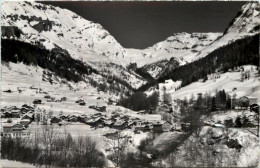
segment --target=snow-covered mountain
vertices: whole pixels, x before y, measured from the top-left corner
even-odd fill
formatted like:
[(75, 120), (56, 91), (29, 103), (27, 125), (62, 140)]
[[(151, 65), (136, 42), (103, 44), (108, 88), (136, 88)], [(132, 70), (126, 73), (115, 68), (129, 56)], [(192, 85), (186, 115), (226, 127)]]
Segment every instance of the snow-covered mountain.
[(126, 53), (125, 58), (132, 61), (133, 62), (137, 62), (138, 66), (142, 66), (146, 64), (150, 64), (165, 59), (169, 60), (170, 58), (174, 57), (178, 60), (180, 64), (185, 64), (190, 61), (196, 56), (198, 52), (202, 51), (204, 48), (208, 46), (220, 36), (223, 34), (221, 33), (194, 33), (188, 34), (190, 33), (176, 33), (169, 37), (165, 40), (158, 43), (152, 46), (142, 50), (134, 49), (126, 49)]
[(61, 8), (34, 2), (2, 2), (2, 39), (14, 39), (43, 47), (49, 50), (57, 48), (68, 51), (69, 55), (74, 59), (79, 60), (101, 71), (107, 75), (113, 75), (121, 78), (127, 81), (131, 79), (130, 84), (136, 89), (146, 82), (142, 77), (134, 72), (127, 72), (126, 66), (132, 63), (137, 63), (138, 67), (144, 66), (145, 70), (155, 78), (158, 78), (162, 72), (167, 72), (174, 68), (191, 62), (198, 59), (206, 56), (213, 51), (224, 45), (241, 38), (259, 33), (259, 3), (255, 2), (250, 2), (245, 5), (232, 22), (224, 34), (220, 33), (176, 33), (169, 37), (165, 40), (143, 50), (137, 49), (129, 49), (123, 48), (109, 32), (104, 29), (100, 24), (94, 23), (85, 19), (73, 12)]
[(65, 50), (68, 52), (69, 56), (76, 60), (79, 60), (83, 63), (93, 67), (105, 76), (116, 76), (122, 80), (127, 82), (130, 81), (131, 87), (136, 88), (140, 87), (143, 83), (147, 82), (143, 78), (133, 72), (129, 72), (125, 67), (126, 64), (123, 60), (125, 49), (99, 24), (86, 20), (80, 16), (66, 9), (61, 9), (61, 8), (34, 2), (2, 2), (2, 20), (1, 24), (2, 30), (2, 39), (13, 39), (24, 42), (44, 48), (48, 50), (55, 50), (53, 49)]
[(248, 36), (252, 36), (257, 34), (260, 32), (259, 28), (260, 24), (260, 3), (258, 2), (248, 2), (242, 7), (241, 11), (239, 11), (236, 17), (231, 21), (229, 26), (221, 37), (219, 38), (210, 45), (203, 50), (197, 54), (193, 61), (198, 59), (204, 57), (213, 51), (219, 48), (239, 39), (242, 39)]
[[(206, 56), (214, 51), (235, 41), (241, 39), (259, 34), (260, 18), (260, 4), (257, 2), (247, 2), (242, 8), (237, 15), (230, 23), (223, 35), (219, 33), (192, 33), (194, 34), (181, 33), (175, 36), (169, 38), (165, 41), (159, 43), (150, 48), (143, 51), (143, 56), (146, 56), (145, 51), (149, 50), (149, 49), (154, 51), (150, 53), (150, 57), (156, 54), (155, 58), (162, 57), (169, 60), (170, 57), (174, 57), (179, 63), (181, 65), (195, 61)], [(178, 66), (172, 66), (171, 62), (166, 63), (165, 61), (158, 61), (160, 62), (155, 62), (145, 65), (144, 67), (153, 77), (157, 78), (164, 73), (174, 69)], [(174, 44), (168, 39), (174, 39)], [(176, 48), (177, 45), (181, 48)], [(195, 45), (191, 47), (192, 43)], [(178, 45), (178, 39), (180, 43)]]
[(67, 50), (72, 57), (87, 62), (111, 62), (125, 66), (131, 62), (136, 62), (139, 66), (174, 57), (182, 64), (188, 62), (199, 52), (214, 41), (222, 33), (194, 33), (190, 34), (186, 33), (178, 33), (174, 34), (165, 40), (143, 50), (133, 49), (126, 49), (121, 46), (100, 24), (94, 23), (85, 19), (73, 12), (61, 8), (34, 2), (2, 2), (2, 36), (5, 38), (10, 38), (10, 26), (18, 28), (21, 32), (20, 40), (34, 44), (39, 42), (47, 49), (52, 49), (56, 46)]
[(66, 9), (61, 9), (61, 8), (34, 2), (2, 2), (2, 22), (3, 30), (2, 35), (8, 38), (8, 34), (4, 34), (8, 31), (8, 26), (13, 26), (23, 31), (19, 40), (35, 44), (33, 43), (40, 42), (47, 49), (52, 49), (58, 46), (63, 49), (66, 49), (72, 57), (86, 62), (93, 61), (107, 61), (118, 62), (123, 57), (124, 49), (101, 25), (87, 20), (76, 14)]

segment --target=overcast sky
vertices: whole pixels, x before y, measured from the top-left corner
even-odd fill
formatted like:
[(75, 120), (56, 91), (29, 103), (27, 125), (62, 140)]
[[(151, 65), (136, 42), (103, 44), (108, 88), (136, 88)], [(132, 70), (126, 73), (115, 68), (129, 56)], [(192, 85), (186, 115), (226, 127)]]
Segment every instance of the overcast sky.
[(86, 19), (101, 24), (104, 28), (110, 32), (123, 47), (130, 48), (145, 48), (165, 39), (174, 33), (183, 32), (223, 32), (231, 20), (235, 17), (237, 13), (246, 2), (214, 1), (208, 2), (131, 2), (88, 2), (80, 1), (74, 2), (64, 1), (60, 2), (57, 1), (53, 2), (43, 2), (45, 3), (54, 5), (62, 8), (66, 8), (80, 15)]

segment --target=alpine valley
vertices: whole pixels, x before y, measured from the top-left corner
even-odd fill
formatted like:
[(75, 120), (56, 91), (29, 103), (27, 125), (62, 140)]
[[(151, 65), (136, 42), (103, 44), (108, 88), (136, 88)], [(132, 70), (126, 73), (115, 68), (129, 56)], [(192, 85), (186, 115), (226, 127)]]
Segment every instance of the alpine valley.
[(188, 33), (184, 32), (176, 33), (164, 40), (144, 49), (125, 48), (106, 30), (99, 24), (85, 19), (71, 11), (39, 2), (13, 1), (3, 1), (1, 11), (1, 137), (1, 160), (0, 167), (41, 167), (171, 167), (245, 167), (258, 165), (260, 156), (259, 135), (260, 76), (259, 64), (260, 3), (252, 1), (245, 4), (223, 32)]

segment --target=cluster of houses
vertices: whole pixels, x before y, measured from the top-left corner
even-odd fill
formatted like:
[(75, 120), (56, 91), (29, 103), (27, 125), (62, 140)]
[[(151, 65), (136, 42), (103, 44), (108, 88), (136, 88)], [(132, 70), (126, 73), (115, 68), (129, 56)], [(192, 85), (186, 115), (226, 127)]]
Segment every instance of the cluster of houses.
[(1, 123), (1, 132), (0, 130), (1, 137), (12, 137), (10, 138), (28, 137), (30, 136), (30, 132), (26, 131), (26, 129), (22, 124), (16, 123), (17, 124), (9, 123)]
[[(222, 73), (219, 72), (215, 72), (217, 73), (214, 73), (207, 75), (207, 79), (210, 80), (216, 79), (220, 78), (220, 74)], [(199, 82), (204, 82), (204, 80), (202, 79), (200, 79)]]
[(129, 129), (131, 129), (138, 133), (141, 131), (145, 132), (146, 131), (150, 131), (154, 132), (159, 133), (167, 131), (171, 131), (172, 127), (172, 124), (168, 122), (160, 120), (149, 121), (143, 120), (137, 117), (132, 117), (128, 115), (121, 114), (117, 112), (113, 112), (110, 116), (104, 113), (97, 113), (89, 115), (81, 114), (83, 115), (67, 115), (69, 116), (62, 115), (54, 116), (49, 120), (50, 124), (56, 124), (61, 125), (65, 124), (69, 122), (80, 122), (89, 125), (94, 128), (100, 128), (107, 127), (120, 130)]
[(24, 104), (19, 108), (15, 106), (1, 108), (1, 116), (2, 120), (1, 125), (2, 130), (1, 131), (1, 136), (8, 137), (26, 137), (30, 135), (30, 133), (25, 131), (32, 122), (33, 121), (37, 122), (46, 123), (49, 117), (50, 119), (52, 115), (45, 113), (47, 112), (43, 109), (37, 108), (37, 109), (33, 107), (26, 104)]
[(98, 112), (94, 114), (85, 114), (79, 115), (75, 114), (71, 115), (63, 115), (63, 113), (54, 116), (53, 113), (48, 112), (44, 109), (36, 108), (36, 106), (33, 107), (25, 104), (20, 107), (12, 106), (1, 109), (1, 117), (6, 121), (2, 125), (1, 136), (8, 137), (25, 137), (30, 136), (30, 132), (26, 131), (28, 127), (33, 121), (42, 124), (56, 124), (60, 126), (68, 123), (79, 122), (89, 125), (94, 129), (100, 128), (107, 127), (119, 130), (130, 129), (136, 133), (140, 133), (140, 131), (146, 132), (152, 132), (159, 133), (167, 131), (171, 131), (173, 127), (171, 123), (161, 120), (161, 118), (156, 120), (148, 120), (142, 119), (124, 114), (117, 111), (110, 113), (106, 112), (106, 106), (90, 106), (89, 108), (95, 109)]
[(6, 107), (2, 108), (1, 111), (1, 118), (21, 118), (21, 116), (26, 114), (29, 113), (33, 113), (34, 111), (34, 107), (30, 106), (26, 104), (25, 104), (20, 107), (22, 108), (15, 107), (17, 106)]
[[(7, 107), (1, 109), (1, 116), (2, 120), (1, 125), (1, 129), (0, 133), (2, 137), (13, 137), (11, 138), (20, 137), (28, 137), (30, 136), (30, 132), (26, 131), (26, 129), (33, 119), (33, 116), (34, 108), (25, 104), (19, 108), (15, 106)], [(13, 123), (12, 119), (17, 121), (17, 123)], [(7, 120), (4, 122), (2, 121)]]
[(245, 110), (249, 108), (251, 109), (251, 106), (253, 106), (257, 104), (257, 99), (259, 99), (255, 97), (243, 96), (244, 97), (236, 98), (232, 98), (232, 108), (235, 109)]

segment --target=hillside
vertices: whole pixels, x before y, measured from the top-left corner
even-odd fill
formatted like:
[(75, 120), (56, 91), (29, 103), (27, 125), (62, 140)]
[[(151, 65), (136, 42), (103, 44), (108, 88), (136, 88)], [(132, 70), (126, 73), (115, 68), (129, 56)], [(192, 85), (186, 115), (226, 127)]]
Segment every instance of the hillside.
[[(224, 90), (229, 93), (234, 92), (236, 94), (237, 98), (244, 96), (255, 97), (259, 97), (260, 91), (260, 82), (258, 74), (257, 67), (255, 66), (250, 65), (246, 65), (244, 66), (240, 66), (243, 67), (245, 71), (249, 71), (250, 75), (250, 79), (247, 79), (242, 81), (241, 76), (241, 72), (237, 71), (233, 71), (224, 73), (216, 73), (210, 74), (209, 73), (208, 78), (205, 82), (201, 81), (197, 81), (190, 84), (177, 90), (173, 88), (171, 89), (169, 84), (167, 91), (171, 94), (172, 99), (183, 99), (185, 96), (188, 100), (190, 98), (192, 94), (196, 97), (198, 93), (206, 94), (204, 93), (206, 93), (214, 95), (216, 90)], [(260, 103), (260, 100), (258, 100), (258, 103)], [(234, 89), (236, 87), (235, 91), (233, 91)]]
[(260, 104), (259, 47), (259, 3), (248, 2), (231, 22), (224, 33), (176, 33), (166, 39), (143, 50), (124, 48), (100, 24), (89, 21), (68, 10), (35, 2), (6, 2), (2, 2), (1, 41), (1, 128), (0, 133), (3, 138), (0, 145), (4, 167), (11, 164), (33, 167), (53, 166), (62, 167), (172, 167), (180, 166), (217, 167), (247, 167), (257, 165), (260, 149), (256, 132), (258, 124), (257, 105), (254, 103)]
[[(52, 6), (34, 2), (4, 2), (2, 5), (2, 20), (1, 24), (2, 30), (2, 39), (3, 43), (9, 43), (13, 40), (14, 45), (3, 45), (3, 50), (7, 51), (2, 59), (5, 61), (14, 61), (13, 57), (17, 54), (17, 57), (27, 57), (24, 53), (30, 53), (30, 58), (26, 59), (26, 64), (33, 64), (54, 71), (54, 69), (47, 66), (43, 66), (42, 63), (46, 64), (51, 60), (46, 58), (46, 53), (52, 53), (52, 60), (51, 64), (55, 64), (61, 67), (61, 62), (56, 59), (63, 60), (69, 59), (73, 62), (80, 64), (80, 69), (95, 69), (95, 73), (100, 73), (106, 82), (110, 78), (117, 78), (117, 82), (122, 81), (126, 87), (132, 88), (136, 89), (147, 81), (134, 72), (129, 72), (125, 67), (125, 63), (121, 61), (123, 57), (124, 50), (121, 46), (107, 31), (103, 29), (101, 25), (86, 20), (72, 12), (67, 10)], [(90, 72), (82, 72), (74, 76), (84, 75)], [(19, 61), (24, 61), (24, 58), (18, 58)], [(35, 50), (42, 50), (39, 54)], [(45, 61), (38, 62), (41, 58)], [(55, 68), (55, 73), (60, 74)], [(129, 80), (131, 84), (126, 84)], [(22, 45), (27, 47), (18, 47)], [(60, 54), (60, 57), (55, 56)], [(76, 71), (79, 71), (79, 67)], [(75, 72), (69, 72), (70, 74)], [(65, 69), (69, 67), (64, 67)]]
[[(219, 34), (208, 34), (204, 35), (205, 39), (208, 43), (201, 48), (203, 49), (197, 49), (196, 52), (191, 53), (182, 60), (187, 62), (182, 62), (178, 60), (178, 56), (175, 55), (181, 66), (187, 64), (192, 63), (201, 59), (205, 57), (208, 57), (213, 54), (213, 56), (215, 51), (215, 57), (223, 56), (223, 54), (217, 52), (223, 48), (227, 48), (238, 41), (242, 41), (254, 36), (258, 36), (259, 32), (259, 25), (260, 19), (259, 21), (260, 4), (257, 2), (249, 2), (244, 5), (235, 18), (231, 21), (229, 25), (226, 29), (223, 35)], [(163, 77), (167, 74), (169, 74), (174, 71), (177, 67), (170, 64), (165, 66), (161, 69), (151, 68), (159, 64), (160, 68), (160, 62), (158, 63), (153, 63), (156, 65), (152, 65), (148, 66), (146, 65), (143, 67), (147, 67), (147, 71), (150, 71), (153, 76), (157, 78)], [(203, 38), (198, 34), (199, 39)], [(231, 50), (225, 52), (229, 53), (232, 52)], [(198, 45), (201, 42), (197, 41)], [(151, 69), (155, 69), (152, 72)], [(158, 80), (161, 82), (163, 81)], [(195, 50), (190, 50), (193, 51)]]
[(209, 45), (214, 41), (220, 36), (223, 34), (219, 33), (190, 33), (192, 34), (186, 33), (176, 33), (169, 37), (165, 40), (155, 44), (152, 46), (142, 50), (132, 49), (126, 49), (126, 53), (125, 58), (137, 63), (139, 65), (137, 66), (142, 66), (146, 64), (150, 64), (158, 61), (166, 59), (168, 60), (173, 57), (178, 60), (180, 64), (186, 64), (187, 62), (191, 62), (193, 58), (198, 52), (202, 51), (205, 47)]
[(204, 57), (218, 48), (229, 44), (239, 39), (242, 39), (249, 36), (253, 36), (257, 34), (259, 34), (260, 30), (259, 27), (260, 17), (260, 4), (257, 2), (248, 2), (248, 3), (244, 5), (237, 15), (230, 23), (223, 35), (202, 51), (198, 53), (194, 60)]
[(33, 44), (38, 43), (42, 44), (47, 49), (51, 50), (57, 46), (63, 49), (67, 49), (72, 58), (78, 59), (85, 62), (94, 61), (106, 61), (118, 62), (123, 56), (123, 47), (100, 25), (84, 19), (80, 16), (66, 9), (61, 9), (61, 8), (34, 2), (2, 2), (2, 19), (1, 26), (3, 26), (3, 30), (2, 34), (3, 38), (10, 38), (12, 30), (12, 27), (16, 27), (21, 31), (21, 35), (18, 40)]

